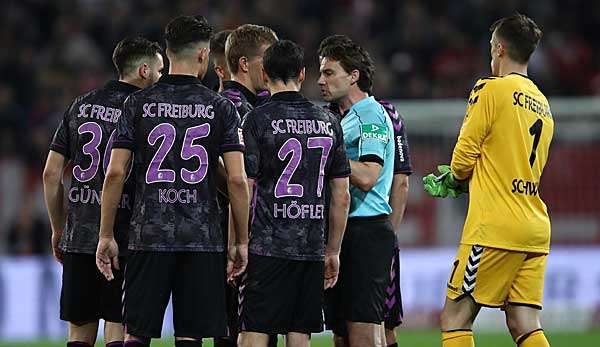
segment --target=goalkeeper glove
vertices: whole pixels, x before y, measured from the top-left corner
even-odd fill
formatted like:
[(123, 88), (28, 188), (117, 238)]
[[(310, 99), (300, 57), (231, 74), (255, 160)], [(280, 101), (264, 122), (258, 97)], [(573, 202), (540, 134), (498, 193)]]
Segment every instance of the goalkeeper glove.
[(454, 178), (448, 165), (439, 165), (438, 170), (441, 174), (438, 176), (431, 174), (423, 177), (424, 190), (433, 197), (444, 198), (448, 196), (455, 198), (459, 196), (460, 194), (468, 192), (468, 185), (467, 181), (459, 181)]

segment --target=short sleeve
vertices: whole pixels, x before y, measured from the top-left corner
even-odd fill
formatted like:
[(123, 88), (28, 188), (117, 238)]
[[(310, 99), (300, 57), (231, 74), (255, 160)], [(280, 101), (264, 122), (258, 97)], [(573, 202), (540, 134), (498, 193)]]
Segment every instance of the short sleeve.
[(370, 161), (377, 162), (382, 165), (384, 162), (386, 147), (390, 140), (389, 135), (389, 131), (386, 124), (382, 124), (378, 121), (376, 122), (361, 122), (359, 132), (360, 130), (359, 147), (359, 161)]
[(50, 145), (50, 150), (61, 154), (67, 158), (70, 158), (69, 133), (69, 122), (68, 118), (69, 112), (68, 110), (64, 113), (63, 117), (56, 130)]
[(393, 104), (385, 100), (377, 100), (384, 108), (392, 122), (395, 145), (394, 170), (394, 174), (403, 174), (408, 175), (412, 174), (412, 169), (410, 157), (410, 153), (405, 122), (400, 115)]
[(129, 149), (133, 151), (135, 147), (135, 104), (133, 99), (130, 95), (125, 101), (123, 105), (122, 112), (117, 123), (116, 130), (116, 135), (113, 144), (113, 148), (122, 148)]
[(219, 113), (222, 124), (223, 133), (221, 134), (220, 149), (221, 153), (232, 151), (244, 151), (244, 145), (242, 137), (242, 133), (240, 117), (232, 102), (224, 98), (219, 104), (220, 113)]
[(253, 179), (257, 178), (260, 170), (260, 159), (261, 159), (259, 147), (259, 135), (257, 127), (255, 123), (255, 117), (253, 117), (253, 112), (246, 114), (242, 126), (243, 137), (245, 148), (245, 168), (248, 177)]
[(335, 146), (332, 150), (332, 155), (331, 164), (329, 170), (326, 174), (329, 179), (339, 178), (346, 177), (350, 176), (351, 172), (349, 161), (347, 156), (344, 142), (343, 137), (343, 133), (341, 127), (338, 122), (334, 122), (335, 138)]

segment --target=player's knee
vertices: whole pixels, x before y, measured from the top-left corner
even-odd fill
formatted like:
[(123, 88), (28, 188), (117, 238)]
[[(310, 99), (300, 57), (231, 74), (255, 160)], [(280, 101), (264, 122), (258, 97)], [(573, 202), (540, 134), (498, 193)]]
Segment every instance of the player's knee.
[(530, 332), (542, 328), (536, 311), (507, 309), (506, 312), (506, 321), (507, 327), (514, 341), (520, 336), (521, 336)]
[(334, 346), (337, 347), (344, 347), (348, 346), (347, 342), (347, 338), (344, 337), (340, 335), (334, 334), (333, 340), (334, 342)]
[(395, 330), (385, 329), (385, 339), (387, 346), (394, 345), (392, 344), (396, 343), (396, 337), (394, 331)]
[(93, 346), (95, 342), (97, 334), (97, 322), (70, 322), (69, 327), (69, 341), (81, 343), (80, 347), (86, 344)]
[(124, 331), (123, 324), (121, 323), (110, 322), (106, 322), (104, 332), (104, 337), (105, 341), (112, 341), (117, 342), (121, 341), (122, 342), (124, 338)]

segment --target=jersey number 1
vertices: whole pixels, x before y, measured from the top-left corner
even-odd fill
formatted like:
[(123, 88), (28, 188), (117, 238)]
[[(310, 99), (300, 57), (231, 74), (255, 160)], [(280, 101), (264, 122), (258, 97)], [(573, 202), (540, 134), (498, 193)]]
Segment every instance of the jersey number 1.
[(535, 162), (536, 156), (536, 151), (539, 144), (539, 142), (542, 130), (543, 123), (541, 119), (538, 119), (529, 129), (529, 131), (530, 135), (534, 136), (532, 149), (531, 152), (529, 159), (530, 167), (532, 167), (534, 162)]

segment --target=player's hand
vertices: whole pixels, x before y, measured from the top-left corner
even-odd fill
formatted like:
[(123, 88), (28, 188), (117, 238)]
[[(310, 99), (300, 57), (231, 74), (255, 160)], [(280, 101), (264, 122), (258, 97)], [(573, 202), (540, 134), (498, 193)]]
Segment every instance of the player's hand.
[(118, 256), (119, 252), (117, 243), (113, 237), (108, 238), (104, 237), (100, 237), (98, 244), (96, 255), (96, 264), (99, 270), (105, 277), (109, 282), (114, 279), (112, 268), (119, 269), (119, 265)]
[(227, 274), (229, 282), (232, 282), (245, 271), (247, 266), (248, 260), (248, 244), (239, 244), (235, 246), (229, 247), (228, 256)]
[(338, 253), (333, 253), (329, 254), (325, 253), (324, 270), (324, 289), (332, 288), (336, 283), (338, 278), (340, 262)]
[(52, 250), (54, 258), (60, 263), (62, 264), (63, 262), (64, 255), (63, 251), (59, 248), (60, 240), (62, 235), (62, 231), (58, 232), (52, 232), (51, 242), (52, 244)]
[(466, 180), (462, 181), (457, 180), (451, 173), (451, 169), (449, 165), (438, 165), (438, 171), (444, 176), (443, 181), (444, 185), (448, 188), (450, 196), (455, 197), (463, 193), (468, 193), (468, 183)]
[(448, 189), (443, 183), (443, 177), (437, 176), (432, 173), (422, 178), (423, 180), (424, 190), (433, 197), (441, 198), (445, 198), (448, 194)]

